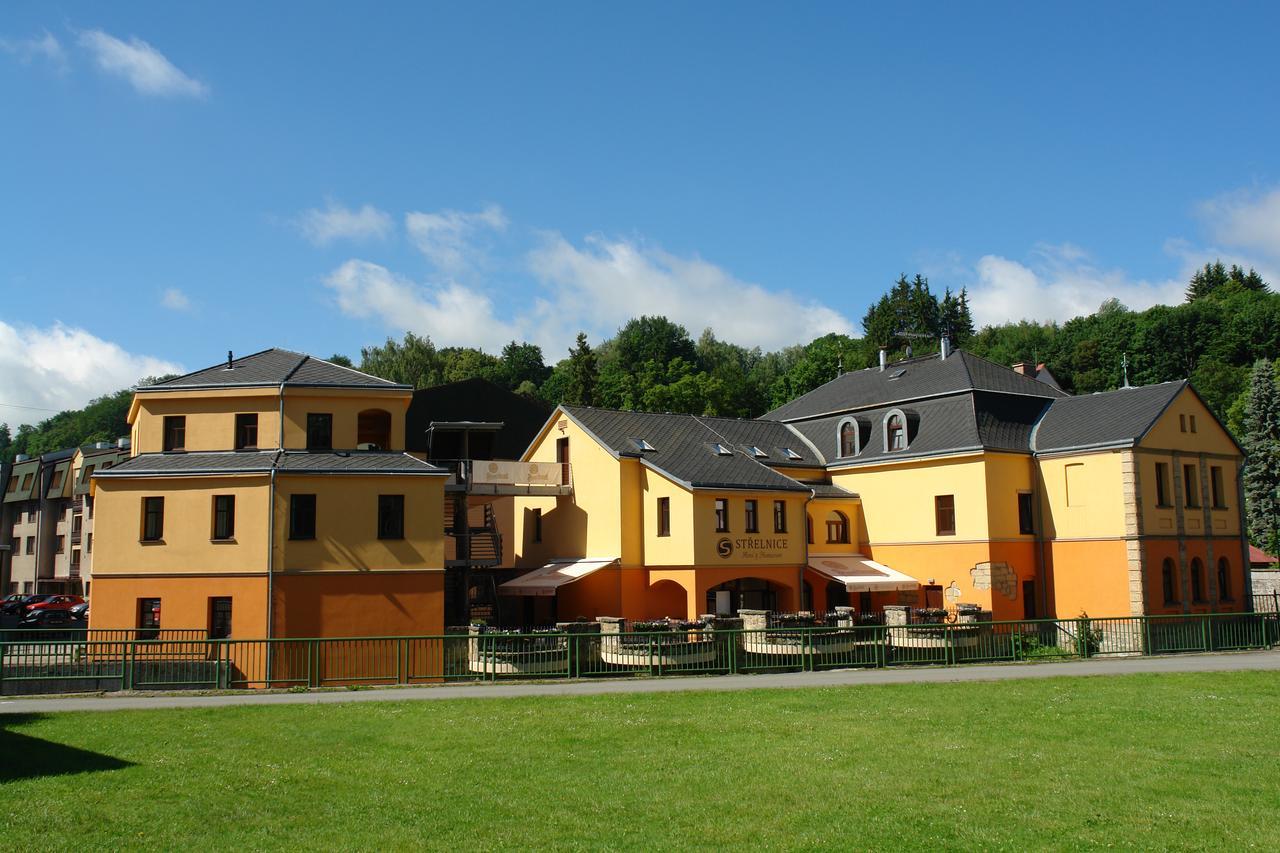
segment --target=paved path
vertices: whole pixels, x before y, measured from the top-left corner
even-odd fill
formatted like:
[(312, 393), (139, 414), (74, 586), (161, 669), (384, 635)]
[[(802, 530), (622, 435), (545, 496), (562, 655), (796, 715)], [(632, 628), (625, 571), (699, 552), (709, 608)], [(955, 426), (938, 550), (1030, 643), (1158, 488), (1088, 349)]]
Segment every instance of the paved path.
[(1132, 658), (1098, 659), (1057, 663), (976, 665), (947, 668), (924, 667), (721, 676), (703, 676), (531, 683), (466, 684), (385, 688), (363, 691), (327, 690), (302, 693), (249, 691), (222, 695), (162, 695), (130, 694), (0, 700), (0, 714), (143, 709), (449, 699), (714, 691), (777, 688), (837, 687), (876, 684), (994, 681), (1082, 676), (1233, 671), (1280, 671), (1280, 650), (1270, 651)]

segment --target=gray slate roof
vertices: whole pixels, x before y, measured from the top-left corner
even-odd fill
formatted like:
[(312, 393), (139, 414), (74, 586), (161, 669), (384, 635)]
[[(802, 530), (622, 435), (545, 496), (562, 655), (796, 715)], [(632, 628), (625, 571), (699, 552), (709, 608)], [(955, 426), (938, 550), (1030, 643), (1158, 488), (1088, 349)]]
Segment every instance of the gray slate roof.
[(142, 454), (103, 471), (94, 471), (94, 479), (163, 476), (224, 475), (239, 474), (268, 474), (274, 469), (283, 474), (393, 474), (447, 476), (445, 470), (403, 453), (366, 451), (321, 453), (300, 451), (294, 452), (266, 451), (161, 453)]
[(1038, 453), (1098, 445), (1131, 443), (1141, 438), (1174, 399), (1188, 384), (1186, 379), (1159, 384), (1072, 397), (1055, 401), (1032, 434), (1032, 446)]
[[(616, 456), (640, 458), (649, 466), (674, 480), (696, 488), (718, 488), (805, 491), (809, 488), (755, 460), (714, 427), (724, 427), (723, 419), (699, 418), (691, 415), (642, 413), (563, 405), (562, 410), (591, 434)], [(757, 436), (761, 441), (782, 435), (777, 430), (779, 423), (764, 427)], [(724, 457), (713, 450), (712, 445), (719, 442), (731, 445), (732, 454)], [(634, 439), (642, 439), (654, 446), (655, 450), (642, 452), (635, 446)], [(748, 426), (736, 435), (743, 437), (752, 435)], [(800, 441), (793, 436), (793, 446)], [(738, 423), (749, 425), (753, 422), (743, 421)]]
[[(913, 403), (885, 406), (858, 412), (853, 416), (864, 438), (860, 452), (855, 457), (839, 458), (838, 435), (839, 425), (848, 415), (836, 415), (816, 420), (798, 422), (791, 425), (823, 451), (831, 466), (913, 458), (982, 448), (983, 441), (975, 418), (973, 396), (968, 393), (953, 396), (921, 400)], [(885, 417), (895, 409), (900, 409), (907, 418), (908, 444), (907, 449), (885, 453)]]
[(1047, 398), (1066, 398), (1066, 393), (1047, 384), (961, 350), (944, 359), (934, 355), (891, 363), (883, 372), (877, 367), (846, 373), (765, 415), (768, 420), (791, 421), (952, 393), (987, 391)]
[(304, 354), (276, 348), (234, 359), (230, 370), (225, 362), (153, 385), (139, 388), (138, 392), (235, 387), (293, 386), (312, 387), (350, 387), (411, 390), (411, 386), (402, 385)]

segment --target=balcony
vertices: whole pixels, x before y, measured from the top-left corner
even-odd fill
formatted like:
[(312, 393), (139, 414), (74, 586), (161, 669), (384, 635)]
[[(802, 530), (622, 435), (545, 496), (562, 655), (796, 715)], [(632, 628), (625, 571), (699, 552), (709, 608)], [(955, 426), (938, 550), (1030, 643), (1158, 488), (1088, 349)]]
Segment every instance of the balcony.
[(462, 492), (475, 495), (513, 495), (546, 496), (570, 495), (573, 491), (570, 463), (521, 462), (494, 460), (433, 460), (433, 464), (446, 468), (451, 473), (445, 487), (448, 492)]

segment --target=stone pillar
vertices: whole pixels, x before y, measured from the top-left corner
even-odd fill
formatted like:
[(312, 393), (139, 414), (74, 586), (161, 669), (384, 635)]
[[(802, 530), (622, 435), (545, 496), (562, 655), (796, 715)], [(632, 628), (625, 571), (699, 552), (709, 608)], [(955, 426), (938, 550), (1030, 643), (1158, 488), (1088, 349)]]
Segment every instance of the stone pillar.
[(856, 608), (849, 606), (837, 606), (833, 608), (836, 615), (836, 624), (841, 627), (852, 627), (856, 624), (855, 619)]
[(599, 624), (599, 629), (602, 634), (622, 634), (626, 620), (621, 617), (612, 617), (598, 616), (595, 621)]
[(956, 607), (957, 619), (957, 623), (975, 623), (979, 621), (982, 613), (982, 609), (979, 605), (966, 603), (957, 603)]
[(887, 605), (883, 607), (886, 626), (904, 626), (910, 623), (910, 607), (906, 605)]
[(763, 610), (739, 609), (738, 614), (742, 620), (744, 629), (749, 630), (762, 630), (767, 628), (768, 617), (769, 611)]

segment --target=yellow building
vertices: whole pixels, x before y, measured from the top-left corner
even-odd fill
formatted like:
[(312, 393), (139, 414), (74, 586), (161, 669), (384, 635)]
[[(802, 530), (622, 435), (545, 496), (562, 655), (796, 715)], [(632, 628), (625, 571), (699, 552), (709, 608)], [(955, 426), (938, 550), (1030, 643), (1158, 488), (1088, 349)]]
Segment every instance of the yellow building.
[(850, 605), (871, 615), (887, 604), (954, 609), (960, 602), (977, 605), (997, 619), (1130, 615), (1246, 609), (1249, 580), (1240, 520), (1240, 450), (1185, 381), (1072, 398), (1053, 383), (958, 351), (847, 373), (756, 421), (559, 407), (524, 455), (526, 463), (573, 464), (572, 494), (515, 499), (515, 562), (529, 573), (503, 584), (505, 620), (534, 623), (585, 616), (682, 617), (752, 608), (788, 611)]
[(271, 349), (138, 390), (129, 413), (133, 456), (109, 470), (95, 472), (97, 517), (91, 616), (94, 628), (205, 629), (214, 637), (286, 637), (430, 634), (442, 631), (444, 471), (405, 453), (404, 418), (413, 389), (298, 353)]

